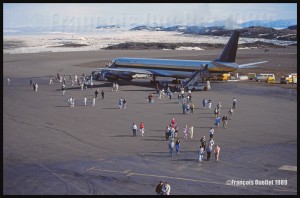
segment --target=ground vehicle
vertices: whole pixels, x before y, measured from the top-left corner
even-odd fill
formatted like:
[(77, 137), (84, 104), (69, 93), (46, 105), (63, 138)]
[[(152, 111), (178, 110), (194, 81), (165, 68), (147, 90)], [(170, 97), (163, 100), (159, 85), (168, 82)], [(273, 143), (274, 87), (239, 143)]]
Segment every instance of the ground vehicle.
[(250, 81), (251, 80), (255, 79), (256, 75), (256, 73), (248, 73), (248, 77)]
[(226, 81), (230, 78), (231, 74), (227, 73), (223, 73), (225, 74), (221, 74), (217, 76), (217, 80), (224, 81)]
[(188, 87), (187, 86), (188, 90), (194, 91), (199, 90), (204, 90), (206, 86), (206, 84), (198, 82), (194, 83), (196, 84), (190, 85)]
[(280, 83), (283, 84), (297, 83), (297, 73), (292, 73), (281, 77), (280, 79)]
[(270, 82), (274, 82), (275, 80), (275, 75), (273, 74), (267, 74), (261, 73), (263, 74), (258, 74), (255, 78), (255, 80), (259, 82), (261, 81)]
[(145, 78), (147, 78), (151, 75), (143, 74), (135, 74), (131, 77), (134, 79)]

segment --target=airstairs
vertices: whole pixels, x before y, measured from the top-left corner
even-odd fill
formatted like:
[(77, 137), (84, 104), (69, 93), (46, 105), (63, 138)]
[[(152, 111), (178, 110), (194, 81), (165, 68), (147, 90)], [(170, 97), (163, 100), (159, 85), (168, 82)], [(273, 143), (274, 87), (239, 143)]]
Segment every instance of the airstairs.
[(184, 88), (189, 87), (187, 86), (192, 85), (199, 81), (199, 80), (201, 77), (205, 77), (209, 75), (209, 71), (206, 69), (201, 69), (203, 70), (196, 71), (192, 76), (187, 82), (184, 86)]

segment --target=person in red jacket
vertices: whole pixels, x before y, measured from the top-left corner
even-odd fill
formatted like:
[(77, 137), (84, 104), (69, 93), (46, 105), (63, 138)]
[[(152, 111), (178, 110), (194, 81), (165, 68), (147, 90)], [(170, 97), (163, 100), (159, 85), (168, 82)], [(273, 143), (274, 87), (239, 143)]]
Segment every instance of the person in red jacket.
[(145, 129), (144, 128), (144, 123), (142, 121), (140, 124), (140, 128), (141, 136), (145, 135), (144, 134)]

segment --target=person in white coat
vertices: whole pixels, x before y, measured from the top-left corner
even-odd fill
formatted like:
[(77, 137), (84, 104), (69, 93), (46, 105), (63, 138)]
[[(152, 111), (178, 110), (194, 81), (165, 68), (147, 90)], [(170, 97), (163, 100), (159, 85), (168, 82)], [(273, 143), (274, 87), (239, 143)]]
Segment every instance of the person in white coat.
[(164, 182), (163, 189), (162, 187), (163, 195), (170, 195), (171, 187), (168, 183), (169, 182)]
[(87, 100), (87, 98), (85, 97), (83, 98), (84, 106), (86, 106)]
[(95, 106), (95, 101), (96, 101), (95, 97), (93, 97), (92, 102), (92, 106)]

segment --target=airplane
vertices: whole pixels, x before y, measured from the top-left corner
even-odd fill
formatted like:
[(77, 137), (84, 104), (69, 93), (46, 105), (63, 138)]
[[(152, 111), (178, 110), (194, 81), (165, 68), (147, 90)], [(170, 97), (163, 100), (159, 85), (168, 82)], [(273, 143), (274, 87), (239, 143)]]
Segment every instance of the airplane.
[(229, 40), (221, 54), (219, 58), (211, 61), (207, 60), (190, 60), (168, 59), (137, 58), (126, 57), (122, 57), (114, 59), (106, 68), (98, 68), (98, 71), (100, 71), (100, 79), (115, 80), (122, 79), (129, 80), (133, 80), (132, 76), (136, 74), (141, 74), (152, 75), (153, 79), (153, 82), (156, 82), (156, 76), (166, 77), (170, 77), (178, 79), (183, 79), (190, 78), (186, 85), (196, 82), (200, 77), (208, 77), (214, 73), (225, 73), (232, 72), (238, 69), (250, 68), (257, 67), (256, 64), (261, 64), (268, 61), (264, 61), (244, 64), (240, 64), (235, 63), (237, 48), (238, 48), (239, 32), (240, 31), (234, 30)]

